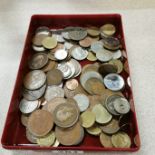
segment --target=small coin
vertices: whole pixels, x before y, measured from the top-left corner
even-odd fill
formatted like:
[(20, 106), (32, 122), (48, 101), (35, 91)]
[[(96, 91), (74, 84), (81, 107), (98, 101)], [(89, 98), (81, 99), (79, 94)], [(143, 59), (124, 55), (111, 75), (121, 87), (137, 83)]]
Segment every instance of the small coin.
[(138, 134), (136, 134), (136, 136), (134, 138), (134, 143), (138, 148), (140, 145), (140, 139)]
[(98, 50), (98, 52), (96, 54), (97, 59), (102, 62), (106, 62), (111, 60), (113, 57), (112, 52), (109, 51), (105, 49), (102, 49)]
[(119, 75), (115, 73), (111, 73), (107, 75), (104, 77), (104, 85), (109, 89), (113, 91), (118, 91), (123, 89), (125, 85), (124, 79)]
[(127, 79), (127, 83), (130, 88), (131, 86), (131, 78), (129, 76)]
[(70, 42), (67, 42), (67, 40), (64, 44), (65, 49), (68, 50), (74, 46), (74, 44)]
[(114, 64), (113, 65), (117, 66), (117, 73), (121, 73), (123, 70), (123, 65), (121, 61), (119, 60), (112, 60), (108, 63), (110, 64)]
[(78, 86), (78, 81), (75, 79), (71, 79), (66, 82), (66, 87), (70, 90), (75, 90)]
[(38, 89), (45, 84), (46, 78), (46, 76), (44, 72), (40, 70), (36, 70), (32, 71), (26, 74), (26, 75), (24, 79), (23, 83), (25, 87), (26, 88), (30, 90), (33, 90)]
[(61, 87), (57, 86), (53, 86), (55, 85), (51, 86), (48, 86), (45, 92), (45, 95), (44, 96), (47, 101), (49, 101), (54, 98), (57, 97), (64, 97), (64, 91)]
[(52, 131), (43, 137), (37, 138), (37, 144), (39, 144), (39, 146), (50, 146), (54, 144), (55, 140), (55, 133)]
[(116, 30), (115, 26), (112, 24), (106, 24), (100, 27), (101, 34), (102, 33), (104, 33), (104, 35), (109, 36), (111, 36), (115, 34)]
[(57, 45), (57, 41), (55, 37), (47, 37), (43, 39), (42, 44), (46, 49), (52, 49), (56, 47)]
[(22, 114), (21, 116), (21, 120), (22, 126), (23, 124), (26, 128), (27, 126), (29, 115)]
[(92, 61), (96, 61), (97, 59), (97, 58), (94, 53), (90, 52), (88, 52), (87, 59), (87, 60)]
[(50, 50), (51, 51), (49, 52), (54, 54), (57, 50), (64, 49), (65, 49), (64, 44), (58, 43), (56, 47)]
[(102, 132), (100, 135), (100, 141), (102, 145), (102, 146), (107, 147), (111, 147), (109, 148), (113, 147), (111, 139), (111, 136), (107, 135), (106, 134)]
[(96, 136), (100, 135), (101, 131), (101, 130), (97, 124), (94, 124), (92, 127), (88, 128), (86, 128), (86, 131), (90, 134)]
[(129, 69), (127, 59), (124, 64), (124, 68), (125, 72), (127, 72), (129, 75)]
[(48, 64), (42, 68), (42, 71), (47, 72), (51, 70), (56, 68), (57, 67), (57, 63), (54, 61), (49, 60)]
[(57, 60), (64, 60), (67, 56), (68, 53), (67, 52), (65, 49), (60, 49), (56, 51), (54, 55)]
[(76, 95), (72, 98), (76, 101), (79, 108), (81, 112), (85, 111), (89, 106), (89, 99), (86, 95), (82, 94), (78, 94)]
[(42, 46), (42, 42), (44, 38), (45, 39), (48, 35), (49, 34), (43, 34), (39, 33), (37, 34), (33, 37), (32, 42), (35, 46)]
[(37, 142), (37, 137), (32, 134), (27, 128), (26, 130), (26, 137), (29, 142), (36, 144)]
[(52, 36), (56, 38), (57, 42), (62, 43), (66, 42), (65, 41), (65, 40), (62, 35), (63, 34), (53, 34)]
[(57, 69), (54, 69), (47, 72), (47, 83), (49, 86), (52, 85), (58, 85), (62, 82), (63, 76), (62, 72), (61, 71)]
[(131, 140), (129, 136), (124, 132), (119, 132), (117, 133), (111, 136), (113, 137), (111, 138), (113, 146), (117, 148), (130, 148), (131, 144)]
[(73, 126), (77, 121), (79, 116), (79, 112), (75, 105), (71, 104), (63, 103), (59, 105), (54, 109), (53, 115), (55, 124), (60, 127), (67, 128)]
[(105, 134), (114, 134), (119, 131), (120, 127), (119, 126), (119, 121), (115, 119), (112, 119), (108, 124), (100, 126), (102, 130)]
[(121, 50), (116, 50), (118, 51), (113, 52), (113, 59), (118, 59), (122, 57), (122, 53)]
[(76, 143), (76, 145), (80, 142), (81, 142), (83, 138), (81, 140), (81, 133), (83, 132), (83, 128), (81, 126), (79, 122), (78, 122), (73, 126), (65, 129), (57, 126), (56, 125), (55, 131), (56, 137), (61, 144), (67, 146), (75, 145)]
[(90, 37), (88, 36), (86, 37), (82, 40), (79, 41), (80, 46), (86, 48), (90, 47), (92, 43), (93, 39)]
[(22, 113), (27, 114), (31, 113), (35, 110), (37, 109), (39, 101), (38, 103), (38, 100), (33, 101), (29, 101), (23, 98), (20, 102), (19, 107), (19, 108)]
[(38, 46), (32, 45), (32, 49), (37, 52), (45, 52), (47, 50), (42, 46)]
[(95, 37), (99, 36), (100, 32), (98, 28), (96, 27), (90, 27), (86, 29), (88, 30), (87, 31), (88, 35), (93, 36), (91, 37)]
[(111, 121), (112, 117), (112, 115), (100, 104), (98, 104), (94, 106), (92, 110), (93, 114), (94, 113), (96, 117), (96, 122), (101, 124), (105, 124)]
[(96, 41), (92, 43), (90, 48), (92, 52), (97, 53), (98, 51), (103, 49), (103, 43), (100, 41)]
[(33, 112), (30, 116), (28, 122), (28, 126), (27, 126), (29, 131), (35, 136), (40, 137), (47, 135), (53, 127), (54, 123), (53, 122), (53, 118), (51, 113), (47, 111), (43, 110), (37, 110)]
[(88, 128), (92, 127), (95, 122), (95, 114), (93, 112), (89, 111), (86, 111), (82, 113), (80, 119), (81, 117), (82, 125), (84, 128)]

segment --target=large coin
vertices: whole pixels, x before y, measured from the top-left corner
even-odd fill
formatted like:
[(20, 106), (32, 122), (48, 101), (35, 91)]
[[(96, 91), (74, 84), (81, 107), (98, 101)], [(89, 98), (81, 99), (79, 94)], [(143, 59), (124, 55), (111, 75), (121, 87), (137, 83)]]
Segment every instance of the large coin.
[(112, 147), (113, 147), (111, 139), (111, 136), (104, 134), (106, 133), (101, 133), (100, 136), (100, 141), (102, 145), (102, 146), (111, 148)]
[(54, 123), (53, 122), (52, 114), (50, 112), (43, 110), (37, 110), (33, 112), (30, 116), (28, 122), (28, 126), (27, 126), (29, 131), (35, 136), (40, 137), (44, 136), (49, 133), (49, 132), (53, 127)]
[(47, 37), (43, 39), (42, 44), (46, 49), (52, 49), (56, 47), (57, 45), (57, 41), (55, 37)]
[(36, 70), (32, 71), (26, 74), (26, 75), (24, 79), (23, 83), (25, 87), (26, 88), (30, 90), (33, 90), (38, 89), (45, 84), (46, 78), (46, 76), (44, 72), (40, 70)]
[(111, 60), (113, 57), (112, 53), (109, 51), (105, 49), (100, 49), (102, 50), (98, 50), (98, 52), (96, 54), (97, 59), (102, 62), (106, 62)]

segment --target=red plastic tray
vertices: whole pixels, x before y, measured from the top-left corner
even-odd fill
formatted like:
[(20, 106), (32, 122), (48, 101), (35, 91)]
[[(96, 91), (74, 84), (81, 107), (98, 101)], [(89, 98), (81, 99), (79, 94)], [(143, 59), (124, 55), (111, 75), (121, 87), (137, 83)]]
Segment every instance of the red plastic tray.
[[(125, 41), (123, 32), (121, 16), (118, 14), (96, 14), (94, 15), (90, 14), (88, 15), (34, 15), (32, 16), (23, 52), (18, 72), (17, 78), (15, 84), (13, 93), (9, 108), (5, 125), (1, 141), (3, 147), (7, 149), (19, 149), (54, 150), (58, 149), (61, 150), (78, 150), (109, 151), (137, 151), (140, 146), (136, 146), (133, 142), (135, 135), (137, 135), (139, 141), (139, 135), (135, 111), (132, 94), (132, 90), (127, 86), (123, 92), (124, 94), (130, 101), (131, 105), (131, 111), (129, 114), (127, 119), (129, 119), (130, 125), (126, 130), (131, 138), (132, 144), (131, 148), (104, 148), (100, 143), (98, 137), (91, 136), (86, 134), (85, 138), (81, 144), (77, 146), (71, 146), (65, 147), (67, 146), (51, 147), (41, 147), (34, 144), (30, 144), (30, 143), (26, 138), (25, 131), (25, 127), (21, 124), (20, 119), (21, 114), (18, 107), (21, 97), (21, 92), (23, 79), (24, 75), (29, 71), (27, 61), (32, 56), (33, 52), (31, 45), (32, 36), (33, 36), (36, 29), (41, 26), (47, 26), (51, 28), (63, 28), (67, 26), (81, 26), (85, 27), (89, 25), (93, 26), (97, 26), (99, 27), (106, 23), (111, 23), (115, 25), (117, 30), (116, 35), (121, 41), (124, 50), (126, 51)], [(126, 72), (121, 73), (125, 80), (127, 79), (128, 75)]]

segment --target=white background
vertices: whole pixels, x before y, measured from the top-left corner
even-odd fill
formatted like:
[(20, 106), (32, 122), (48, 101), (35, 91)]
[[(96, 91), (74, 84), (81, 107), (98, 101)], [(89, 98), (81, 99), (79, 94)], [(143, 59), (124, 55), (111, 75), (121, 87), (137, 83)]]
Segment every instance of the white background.
[[(129, 65), (131, 69), (133, 89), (135, 102), (135, 107), (137, 112), (137, 116), (141, 139), (141, 149), (137, 152), (131, 154), (140, 155), (155, 155), (155, 0), (24, 0), (1, 0), (0, 3), (0, 136), (2, 133), (7, 112), (8, 110), (9, 104), (13, 89), (21, 56), (28, 27), (31, 15), (36, 14), (60, 14), (99, 13), (120, 13), (123, 18), (123, 23), (129, 60)], [(70, 152), (62, 151), (64, 152), (41, 151), (11, 151), (3, 149), (0, 145), (0, 155), (40, 155), (63, 154), (84, 154), (84, 152)], [(97, 153), (85, 152), (85, 154), (103, 154), (118, 155), (122, 154), (126, 155), (131, 153), (127, 152), (119, 153), (121, 152), (103, 152)]]

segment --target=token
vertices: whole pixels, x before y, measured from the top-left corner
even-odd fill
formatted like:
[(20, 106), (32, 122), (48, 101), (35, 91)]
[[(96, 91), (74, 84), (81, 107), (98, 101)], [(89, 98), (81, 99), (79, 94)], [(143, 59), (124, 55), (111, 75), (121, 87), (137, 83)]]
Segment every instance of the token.
[(103, 43), (100, 41), (96, 41), (92, 43), (90, 48), (92, 52), (97, 53), (98, 51), (103, 49)]
[(93, 127), (93, 125), (95, 122), (95, 114), (93, 112), (89, 111), (86, 111), (82, 113), (80, 117), (82, 122), (82, 126), (85, 128), (90, 128), (92, 125)]
[(124, 132), (119, 132), (117, 133), (111, 136), (113, 137), (111, 138), (113, 146), (117, 148), (130, 148), (131, 144), (131, 140), (129, 136)]
[(35, 110), (37, 109), (39, 101), (38, 103), (38, 100), (33, 101), (29, 101), (23, 98), (20, 102), (19, 107), (19, 108), (22, 113), (27, 114), (31, 113)]
[(85, 48), (90, 47), (93, 39), (88, 36), (86, 37), (82, 40), (79, 41), (80, 46)]
[(83, 132), (83, 128), (81, 126), (79, 122), (78, 122), (73, 126), (65, 129), (57, 126), (56, 125), (55, 131), (56, 137), (61, 144), (67, 146), (75, 145), (76, 143), (76, 145), (84, 139), (82, 138), (81, 137), (81, 133)]
[(73, 126), (77, 121), (79, 116), (79, 112), (76, 106), (72, 104), (63, 103), (57, 106), (56, 107), (53, 112), (54, 121), (56, 125), (63, 128), (67, 128)]
[(49, 101), (54, 98), (57, 97), (64, 97), (64, 91), (61, 87), (57, 86), (53, 86), (55, 85), (51, 86), (48, 86), (45, 92), (45, 95), (44, 96), (47, 101)]
[(28, 122), (28, 126), (27, 126), (29, 131), (35, 136), (40, 137), (47, 135), (53, 127), (54, 123), (53, 122), (52, 114), (50, 112), (43, 110), (37, 110), (33, 112), (30, 116)]
[(27, 115), (22, 114), (21, 116), (21, 120), (22, 126), (23, 124), (26, 128), (27, 126), (27, 124), (29, 116)]
[(63, 60), (67, 57), (67, 53), (68, 54), (66, 50), (62, 49), (58, 49), (55, 53), (54, 55), (57, 60)]
[(85, 111), (89, 106), (89, 100), (87, 96), (83, 94), (78, 94), (76, 95), (72, 98), (76, 101), (79, 108), (81, 112)]
[(47, 83), (49, 86), (52, 85), (58, 85), (62, 82), (63, 76), (62, 72), (61, 71), (57, 69), (54, 69), (47, 72)]
[(49, 34), (43, 34), (39, 33), (37, 34), (33, 37), (32, 42), (35, 46), (42, 46), (42, 42), (44, 38), (45, 39), (48, 35)]
[(78, 86), (78, 81), (75, 79), (71, 79), (66, 82), (66, 87), (71, 90), (75, 90)]
[(120, 127), (119, 126), (119, 121), (115, 119), (112, 119), (108, 124), (100, 126), (100, 127), (105, 134), (114, 134), (119, 131)]
[(113, 65), (117, 66), (117, 73), (121, 73), (123, 70), (123, 65), (121, 61), (119, 60), (112, 60), (108, 63), (110, 64), (114, 64)]
[(111, 147), (109, 148), (113, 147), (111, 139), (111, 136), (107, 135), (106, 134), (102, 132), (100, 135), (100, 142), (102, 145), (103, 146), (107, 148), (107, 147)]
[(88, 35), (93, 36), (91, 37), (95, 37), (99, 36), (100, 32), (98, 28), (96, 27), (88, 27), (87, 30)]
[(93, 127), (87, 128), (86, 127), (86, 131), (90, 134), (96, 136), (100, 135), (101, 131), (101, 129), (97, 126), (99, 125), (94, 124), (96, 125), (91, 126)]
[(49, 60), (48, 64), (42, 68), (42, 71), (47, 72), (51, 70), (56, 68), (57, 67), (57, 63), (54, 61)]
[(96, 54), (97, 59), (102, 62), (106, 62), (111, 60), (113, 56), (111, 52), (105, 49), (100, 49), (102, 50), (98, 50), (98, 52)]
[(36, 144), (37, 142), (37, 137), (32, 134), (27, 128), (26, 130), (26, 137), (29, 142)]
[(118, 91), (123, 89), (125, 85), (124, 79), (119, 75), (115, 73), (111, 73), (107, 75), (104, 77), (104, 85), (109, 89), (113, 91)]
[(55, 134), (53, 131), (47, 134), (47, 135), (43, 137), (37, 138), (37, 144), (40, 146), (50, 146), (54, 144), (55, 140)]
[(90, 52), (88, 52), (87, 59), (87, 60), (92, 61), (96, 61), (97, 59), (94, 53)]
[(104, 35), (109, 36), (111, 36), (115, 34), (116, 30), (115, 26), (112, 24), (106, 24), (100, 27), (101, 34), (102, 33), (104, 33)]
[(56, 47), (57, 45), (57, 41), (55, 37), (47, 37), (43, 39), (42, 44), (46, 49), (52, 49)]
[(24, 79), (23, 83), (25, 87), (26, 88), (30, 90), (33, 90), (38, 89), (45, 84), (46, 78), (46, 76), (44, 72), (40, 70), (36, 70), (32, 71), (26, 74), (26, 75)]

